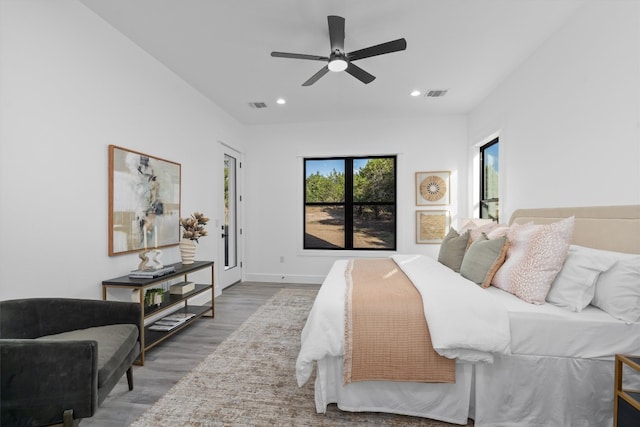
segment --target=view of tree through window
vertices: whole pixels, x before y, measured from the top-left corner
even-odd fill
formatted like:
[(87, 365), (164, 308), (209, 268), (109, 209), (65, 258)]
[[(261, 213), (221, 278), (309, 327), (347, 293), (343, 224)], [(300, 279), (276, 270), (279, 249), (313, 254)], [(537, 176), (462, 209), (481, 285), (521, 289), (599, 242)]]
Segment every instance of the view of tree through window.
[(396, 224), (395, 215), (396, 193), (396, 157), (364, 157), (304, 159), (305, 196), (304, 249), (343, 249), (394, 250), (396, 246)]
[(492, 219), (499, 223), (499, 140), (496, 138), (480, 148), (481, 173), (480, 210), (480, 218)]

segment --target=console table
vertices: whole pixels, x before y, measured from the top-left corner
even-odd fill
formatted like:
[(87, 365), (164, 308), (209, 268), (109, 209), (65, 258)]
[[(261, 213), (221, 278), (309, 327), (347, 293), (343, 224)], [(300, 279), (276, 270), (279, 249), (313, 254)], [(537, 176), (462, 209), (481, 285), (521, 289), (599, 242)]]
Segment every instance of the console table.
[[(138, 292), (138, 303), (142, 306), (140, 322), (141, 344), (141, 352), (137, 364), (144, 365), (145, 351), (153, 347), (189, 325), (198, 318), (209, 312), (212, 319), (214, 315), (214, 261), (196, 261), (192, 264), (184, 265), (180, 262), (171, 265), (175, 268), (175, 272), (154, 278), (130, 278), (128, 275), (102, 281), (103, 300), (107, 300), (107, 289), (112, 288), (123, 288)], [(211, 275), (210, 284), (196, 284), (193, 290), (183, 295), (178, 295), (166, 293), (162, 303), (156, 306), (145, 306), (145, 289), (182, 276), (186, 282), (189, 274), (206, 269), (211, 268)], [(150, 330), (149, 326), (145, 326), (145, 319), (162, 314), (179, 313), (192, 313), (194, 316), (170, 331), (162, 331)], [(211, 292), (211, 305), (189, 305), (189, 299), (207, 292)]]

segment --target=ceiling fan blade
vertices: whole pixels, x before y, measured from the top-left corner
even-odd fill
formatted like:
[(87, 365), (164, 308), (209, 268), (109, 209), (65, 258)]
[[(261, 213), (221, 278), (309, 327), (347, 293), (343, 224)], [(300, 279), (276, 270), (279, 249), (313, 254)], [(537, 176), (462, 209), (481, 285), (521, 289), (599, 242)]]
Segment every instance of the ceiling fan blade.
[(365, 84), (372, 82), (376, 77), (367, 72), (361, 68), (351, 63), (350, 62), (345, 71)]
[(271, 52), (271, 56), (274, 57), (286, 58), (297, 59), (314, 60), (323, 61), (328, 61), (329, 59), (328, 57), (322, 56), (303, 54), (290, 53), (280, 52)]
[(406, 40), (403, 38), (392, 41), (373, 46), (348, 53), (347, 56), (350, 61), (353, 61), (374, 56), (390, 53), (398, 51), (405, 50), (407, 46)]
[(323, 76), (329, 72), (329, 70), (328, 66), (324, 66), (323, 68), (319, 70), (319, 71), (306, 81), (301, 85), (303, 86), (309, 86), (313, 84)]
[(340, 52), (344, 52), (345, 26), (345, 18), (338, 16), (331, 15), (327, 17), (328, 21), (331, 51), (333, 53), (337, 48)]

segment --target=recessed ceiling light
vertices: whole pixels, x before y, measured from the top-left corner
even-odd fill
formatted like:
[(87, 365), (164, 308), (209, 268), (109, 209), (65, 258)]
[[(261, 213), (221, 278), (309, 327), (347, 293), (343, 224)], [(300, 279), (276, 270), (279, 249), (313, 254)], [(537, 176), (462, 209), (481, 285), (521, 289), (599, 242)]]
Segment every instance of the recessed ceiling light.
[(415, 90), (410, 93), (410, 94), (413, 98), (414, 97), (420, 96), (421, 92), (419, 90)]
[(278, 98), (276, 101), (277, 104), (282, 105), (286, 103), (286, 100), (282, 98)]

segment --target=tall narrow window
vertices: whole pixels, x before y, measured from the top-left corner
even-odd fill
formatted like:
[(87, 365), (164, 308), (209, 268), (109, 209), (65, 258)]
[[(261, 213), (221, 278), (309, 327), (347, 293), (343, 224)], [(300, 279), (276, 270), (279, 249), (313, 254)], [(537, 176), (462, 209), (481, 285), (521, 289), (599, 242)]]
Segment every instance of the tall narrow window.
[(304, 159), (304, 199), (304, 249), (395, 250), (396, 246), (396, 156), (387, 156), (383, 157), (360, 157)]
[(499, 139), (497, 138), (480, 147), (480, 186), (480, 218), (492, 219), (499, 223)]

